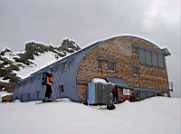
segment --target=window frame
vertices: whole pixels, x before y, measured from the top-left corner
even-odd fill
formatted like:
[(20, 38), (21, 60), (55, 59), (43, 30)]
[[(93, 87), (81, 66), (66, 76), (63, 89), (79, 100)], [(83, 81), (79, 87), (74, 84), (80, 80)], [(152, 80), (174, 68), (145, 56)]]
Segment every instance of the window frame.
[(165, 59), (163, 55), (164, 54), (159, 53), (161, 54), (158, 54), (158, 67), (161, 68), (165, 68)]
[(146, 65), (148, 66), (152, 66), (152, 51), (148, 50), (145, 50), (145, 51)]
[[(107, 61), (106, 64), (107, 62), (106, 66), (107, 64), (107, 70), (110, 71), (114, 71), (115, 73), (116, 69), (116, 63), (111, 61)], [(110, 67), (111, 64), (111, 69)]]
[(139, 51), (139, 61), (141, 65), (146, 65), (146, 53), (145, 55), (146, 51), (144, 48), (140, 48)]
[[(101, 71), (104, 70), (104, 71), (114, 71), (115, 72), (116, 71), (116, 62), (113, 61), (105, 60), (104, 59), (97, 59), (97, 68), (98, 68), (98, 70), (101, 70)], [(110, 68), (110, 65), (112, 65), (112, 67)], [(105, 66), (104, 66), (105, 65)], [(113, 68), (112, 67), (113, 67)], [(112, 68), (112, 69), (111, 69)]]
[(133, 46), (132, 49), (132, 53), (138, 55), (139, 63), (144, 66), (151, 67), (160, 68), (162, 69), (163, 67), (163, 70), (166, 66), (165, 58), (163, 54), (160, 52), (150, 49), (141, 47)]

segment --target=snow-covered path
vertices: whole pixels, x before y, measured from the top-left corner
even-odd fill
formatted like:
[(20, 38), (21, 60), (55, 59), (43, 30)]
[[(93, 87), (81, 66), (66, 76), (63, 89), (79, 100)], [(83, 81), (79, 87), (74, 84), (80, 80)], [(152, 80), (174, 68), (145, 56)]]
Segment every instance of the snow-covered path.
[(168, 98), (164, 97), (157, 97), (149, 99), (139, 102), (133, 103), (127, 102), (120, 104), (118, 104), (116, 110), (111, 111), (105, 110), (99, 107), (88, 107), (82, 104), (76, 103), (71, 102), (65, 99), (59, 102), (51, 103), (46, 103), (42, 104), (38, 102), (19, 103), (19, 102), (7, 104), (0, 104), (0, 134), (74, 134), (112, 134), (116, 133), (129, 134), (181, 134), (181, 99)]

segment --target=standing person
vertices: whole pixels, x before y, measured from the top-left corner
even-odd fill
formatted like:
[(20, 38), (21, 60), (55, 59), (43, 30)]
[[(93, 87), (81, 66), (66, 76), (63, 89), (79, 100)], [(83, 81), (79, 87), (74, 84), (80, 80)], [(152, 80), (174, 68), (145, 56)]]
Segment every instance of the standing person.
[(52, 93), (53, 77), (52, 73), (48, 73), (47, 76), (46, 85), (45, 98), (43, 101), (46, 102), (46, 101), (50, 101), (50, 100)]
[(116, 85), (112, 90), (113, 99), (113, 103), (118, 103), (118, 87)]

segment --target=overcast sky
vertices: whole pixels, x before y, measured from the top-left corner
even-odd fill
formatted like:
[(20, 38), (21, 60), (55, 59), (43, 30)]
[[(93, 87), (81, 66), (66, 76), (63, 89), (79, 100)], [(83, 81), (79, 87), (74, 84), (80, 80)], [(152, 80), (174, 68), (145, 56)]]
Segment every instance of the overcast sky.
[(18, 50), (24, 48), (25, 42), (33, 40), (40, 42), (59, 44), (66, 37), (72, 38), (79, 43), (82, 48), (96, 41), (115, 36), (128, 34), (140, 36), (150, 40), (156, 43), (161, 47), (168, 47), (172, 54), (173, 55), (167, 58), (169, 77), (170, 80), (174, 81), (174, 85), (175, 91), (174, 95), (181, 96), (181, 61), (180, 57), (181, 47), (181, 13), (181, 0), (109, 0), (40, 0), (0, 0), (0, 49), (7, 47)]

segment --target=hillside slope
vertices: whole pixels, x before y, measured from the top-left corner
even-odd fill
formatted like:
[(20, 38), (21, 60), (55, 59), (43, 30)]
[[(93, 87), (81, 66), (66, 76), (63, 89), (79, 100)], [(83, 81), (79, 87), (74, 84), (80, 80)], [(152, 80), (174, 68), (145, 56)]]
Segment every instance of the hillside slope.
[(117, 109), (110, 111), (104, 109), (104, 106), (98, 107), (92, 106), (88, 106), (78, 103), (74, 103), (69, 101), (65, 99), (60, 100), (60, 102), (48, 103), (33, 102), (23, 103), (18, 102), (14, 103), (6, 104), (0, 104), (0, 132), (3, 134), (58, 134), (73, 134), (71, 133), (80, 134), (121, 134), (119, 133), (128, 134), (181, 134), (181, 99), (170, 98), (162, 97), (157, 97), (149, 99), (143, 101), (134, 103), (126, 102), (116, 105)]
[(0, 90), (13, 91), (13, 89), (15, 85), (18, 81), (27, 77), (31, 74), (46, 66), (51, 64), (62, 58), (75, 52), (79, 50), (81, 48), (73, 41), (65, 38), (59, 47), (55, 47), (51, 45), (46, 45), (39, 43), (33, 42), (29, 42), (25, 44), (25, 49), (24, 51), (14, 52), (9, 49), (5, 49), (0, 51)]

